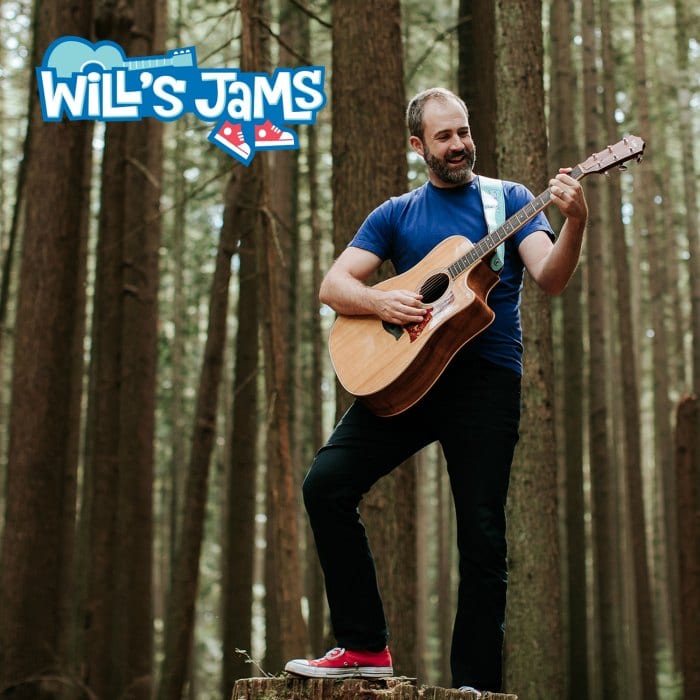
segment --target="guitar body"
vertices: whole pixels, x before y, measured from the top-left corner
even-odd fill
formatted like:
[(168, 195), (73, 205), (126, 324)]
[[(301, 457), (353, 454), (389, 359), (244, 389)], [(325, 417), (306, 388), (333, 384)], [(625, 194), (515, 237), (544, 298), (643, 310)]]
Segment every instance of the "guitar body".
[(388, 290), (407, 289), (423, 293), (423, 305), (429, 310), (421, 324), (394, 325), (385, 323), (376, 316), (339, 316), (331, 329), (329, 343), (331, 357), (336, 374), (346, 390), (360, 399), (377, 415), (386, 417), (401, 413), (421, 399), (443, 372), (454, 355), (469, 341), (492, 323), (495, 314), (486, 304), (487, 296), (500, 277), (481, 259), (453, 280), (446, 269), (474, 246), (464, 236), (451, 236), (440, 243), (418, 264), (406, 272), (379, 283), (376, 288)]

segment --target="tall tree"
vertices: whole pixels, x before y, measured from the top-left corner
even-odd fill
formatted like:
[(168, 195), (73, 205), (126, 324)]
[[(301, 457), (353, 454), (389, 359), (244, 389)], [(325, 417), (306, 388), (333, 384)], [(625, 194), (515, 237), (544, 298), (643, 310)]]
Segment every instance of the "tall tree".
[(256, 497), (258, 413), (258, 286), (256, 243), (262, 178), (256, 161), (237, 176), (242, 180), (236, 205), (238, 246), (238, 295), (232, 409), (232, 425), (230, 439), (230, 459), (227, 466), (222, 565), (223, 653), (223, 697), (229, 697), (235, 679), (251, 675), (245, 658), (237, 649), (250, 653), (252, 645), (252, 611)]
[[(332, 77), (333, 109), (333, 213), (335, 254), (340, 254), (370, 211), (388, 197), (405, 191), (407, 183), (406, 134), (404, 123), (405, 102), (400, 24), (400, 2), (396, 0), (372, 0), (364, 4), (362, 13), (351, 3), (333, 3), (333, 73)], [(375, 487), (362, 508), (377, 563), (377, 569), (392, 637), (395, 672), (410, 674), (415, 667), (415, 617), (407, 612), (415, 609), (415, 465), (411, 460)], [(341, 397), (340, 408), (346, 402)]]
[(495, 75), (495, 4), (473, 0), (460, 0), (458, 29), (459, 45), (458, 82), (459, 92), (469, 108), (470, 125), (475, 142), (478, 146), (478, 171), (485, 176), (495, 177), (497, 172), (496, 151), (496, 134), (493, 127), (496, 111), (496, 93), (494, 89)]
[[(291, 449), (295, 466), (301, 462), (302, 422), (299, 403), (300, 397), (297, 389), (300, 385), (302, 324), (300, 320), (301, 306), (300, 301), (300, 259), (301, 255), (298, 214), (299, 204), (299, 150), (285, 150), (271, 153), (270, 184), (271, 211), (276, 225), (278, 246), (282, 246), (282, 269), (285, 274), (280, 276), (282, 297), (285, 301), (284, 316), (287, 326), (287, 366), (291, 432)], [(300, 51), (306, 17), (296, 5), (289, 3), (280, 7), (279, 16), (280, 27), (278, 64), (284, 67), (295, 68), (302, 64)]]
[[(265, 566), (266, 664), (269, 668), (280, 668), (285, 659), (298, 655), (300, 649), (306, 651), (306, 631), (301, 609), (301, 566), (298, 539), (298, 495), (292, 462), (289, 344), (289, 323), (286, 290), (289, 284), (289, 264), (284, 255), (289, 246), (284, 241), (290, 230), (284, 231), (272, 214), (269, 153), (255, 156), (261, 168), (263, 186), (259, 210), (256, 246), (260, 287), (260, 330), (265, 359), (266, 451), (266, 504), (267, 512)], [(246, 0), (240, 4), (242, 23), (242, 67), (249, 71), (268, 72), (270, 64), (268, 3), (264, 0)]]
[[(655, 699), (657, 695), (653, 608), (647, 549), (647, 542), (641, 461), (639, 378), (637, 353), (634, 344), (634, 330), (629, 263), (624, 229), (620, 214), (622, 198), (620, 178), (612, 178), (609, 185), (608, 207), (611, 253), (617, 295), (616, 302), (617, 337), (619, 344), (618, 363), (614, 370), (622, 378), (623, 448), (621, 458), (624, 483), (623, 496), (626, 506), (623, 510), (626, 517), (625, 531), (629, 535), (631, 564), (634, 574), (630, 581), (633, 604), (633, 624), (629, 625), (632, 638), (628, 653), (632, 655), (632, 668), (639, 677), (633, 685), (635, 696)], [(605, 134), (608, 144), (617, 141), (617, 126), (614, 115), (616, 86), (614, 80), (614, 66), (611, 6), (607, 0), (601, 1), (602, 53), (605, 78), (604, 111)], [(635, 1), (635, 55), (638, 77), (636, 84), (645, 93), (645, 55), (641, 9)], [(640, 94), (638, 98), (638, 116), (641, 130), (646, 135), (648, 124), (648, 100), (646, 94)], [(654, 312), (663, 329), (657, 342), (665, 344), (666, 330), (661, 299), (658, 311)], [(663, 295), (665, 269), (658, 269), (657, 291)], [(664, 370), (659, 369), (655, 393), (662, 392)], [(650, 264), (655, 267), (663, 265), (663, 250), (657, 250), (658, 260)], [(662, 353), (657, 360), (665, 365), (669, 360)], [(664, 410), (671, 412), (666, 400)], [(664, 437), (670, 438), (670, 430)]]
[(694, 152), (694, 145), (696, 140), (693, 136), (691, 99), (692, 71), (689, 59), (690, 47), (690, 7), (687, 0), (675, 0), (675, 22), (676, 56), (678, 71), (676, 82), (678, 105), (678, 123), (681, 151), (683, 179), (683, 201), (685, 210), (684, 223), (690, 254), (689, 258), (691, 311), (692, 359), (692, 391), (700, 396), (700, 269), (700, 237), (697, 198), (697, 167)]
[[(152, 504), (154, 461), (155, 399), (159, 270), (162, 122), (149, 121), (107, 125), (103, 161), (93, 336), (85, 492), (82, 525), (88, 541), (88, 589), (85, 618), (87, 683), (96, 694), (109, 699), (127, 692), (134, 698), (150, 697), (152, 680)], [(165, 1), (136, 0), (128, 5), (103, 0), (98, 9), (96, 23), (98, 38), (117, 41), (129, 56), (162, 55), (165, 51)]]
[(696, 662), (700, 655), (700, 637), (698, 633), (698, 621), (700, 617), (700, 477), (697, 429), (700, 408), (698, 397), (686, 397), (679, 404), (677, 414), (676, 459), (678, 512), (678, 527), (684, 536), (684, 544), (679, 555), (680, 601), (684, 614), (681, 620), (681, 643), (680, 666), (682, 674), (684, 698), (700, 697), (700, 665)]
[[(289, 526), (297, 511), (298, 496), (296, 467), (300, 460), (297, 414), (298, 345), (300, 337), (298, 297), (299, 233), (297, 217), (298, 177), (298, 151), (266, 154), (265, 203), (262, 208), (260, 251), (261, 277), (264, 303), (262, 336), (266, 354), (265, 371), (266, 393), (270, 411), (268, 415), (268, 471), (267, 486), (268, 508), (265, 581), (266, 585), (267, 644), (266, 661), (270, 668), (277, 668), (297, 650), (300, 641), (305, 639), (305, 630), (301, 614), (301, 562), (296, 537), (299, 525)], [(302, 16), (298, 8), (288, 4), (280, 12), (280, 40), (279, 63), (284, 66), (299, 65), (299, 58), (294, 49), (299, 43)], [(270, 52), (263, 21), (268, 21), (266, 3), (258, 3), (249, 20), (256, 70), (269, 70)], [(279, 575), (282, 560), (286, 562), (287, 577)]]
[[(601, 692), (617, 697), (620, 692), (620, 664), (621, 606), (618, 562), (620, 561), (617, 519), (616, 480), (612, 470), (606, 385), (605, 381), (590, 381), (588, 389), (589, 435), (589, 453), (592, 487), (595, 617), (596, 648), (595, 664), (602, 686)], [(599, 373), (607, 370), (607, 330), (606, 283), (604, 273), (606, 263), (603, 221), (601, 211), (602, 198), (598, 181), (594, 179), (588, 184), (587, 193), (589, 203), (587, 289), (589, 341), (589, 365)], [(599, 57), (596, 38), (595, 0), (585, 0), (582, 5), (584, 134), (587, 153), (597, 151), (600, 143), (601, 113), (597, 64)]]
[(243, 180), (239, 167), (230, 178), (227, 189), (224, 216), (210, 296), (209, 321), (201, 369), (184, 501), (182, 524), (165, 622), (164, 654), (157, 697), (161, 700), (176, 700), (181, 697), (187, 677), (194, 634), (194, 618), (199, 579), (200, 560), (208, 491), (209, 470), (216, 432), (219, 389), (227, 334), (228, 307), (231, 271), (231, 258), (235, 250), (245, 200), (241, 192)]
[[(83, 361), (86, 262), (92, 129), (90, 123), (43, 124), (34, 78), (29, 99), (29, 119), (24, 149), (26, 180), (19, 198), (27, 202), (24, 218), (23, 245), (14, 337), (15, 346), (5, 500), (5, 524), (2, 536), (0, 562), (0, 694), (12, 686), (14, 698), (60, 697), (62, 683), (42, 682), (42, 676), (51, 675), (67, 684), (70, 675), (68, 649), (71, 626), (74, 536)], [(32, 65), (40, 65), (46, 48), (59, 35), (91, 36), (92, 2), (59, 1), (35, 4)]]
[[(311, 243), (311, 265), (310, 304), (311, 312), (310, 327), (312, 351), (310, 365), (311, 406), (310, 417), (310, 448), (315, 451), (322, 443), (324, 435), (323, 426), (323, 353), (325, 349), (323, 340), (320, 307), (318, 295), (322, 277), (321, 260), (322, 230), (319, 213), (318, 140), (317, 131), (312, 127), (308, 133), (308, 175)], [(323, 576), (313, 544), (313, 536), (307, 523), (306, 532), (306, 576), (306, 592), (309, 603), (309, 615), (308, 626), (310, 646), (312, 650), (322, 649), (325, 632), (325, 606)]]
[[(562, 391), (558, 414), (562, 419), (562, 431), (564, 451), (564, 472), (566, 559), (567, 647), (567, 697), (571, 700), (588, 700), (588, 647), (585, 515), (583, 453), (583, 372), (584, 354), (583, 331), (583, 271), (579, 265), (562, 296), (562, 339), (563, 367), (561, 371)], [(549, 119), (550, 172), (555, 172), (560, 167), (578, 162), (580, 154), (576, 132), (576, 93), (577, 83), (572, 54), (572, 34), (574, 30), (574, 7), (571, 1), (552, 0), (550, 4), (550, 45), (551, 79)], [(564, 217), (554, 208), (549, 215), (555, 229), (562, 225)]]
[[(521, 439), (513, 467), (510, 502), (509, 539), (511, 570), (508, 604), (509, 631), (506, 637), (506, 685), (531, 699), (563, 697), (565, 672), (563, 655), (557, 496), (557, 463), (554, 434), (551, 320), (549, 300), (529, 278), (523, 291), (522, 319), (525, 345)], [(544, 103), (541, 3), (534, 0), (500, 1), (496, 3), (497, 162), (499, 177), (523, 181), (533, 190), (542, 191), (547, 181), (546, 134)]]

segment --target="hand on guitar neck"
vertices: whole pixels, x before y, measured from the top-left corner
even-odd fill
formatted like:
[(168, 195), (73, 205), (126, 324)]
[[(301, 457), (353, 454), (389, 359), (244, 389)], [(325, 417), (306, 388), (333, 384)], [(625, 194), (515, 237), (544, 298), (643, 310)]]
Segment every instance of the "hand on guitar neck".
[(561, 168), (559, 174), (549, 181), (549, 201), (557, 206), (565, 220), (555, 245), (543, 234), (528, 237), (520, 246), (519, 253), (531, 277), (548, 294), (557, 295), (563, 291), (575, 270), (579, 259), (588, 212), (587, 206), (581, 183), (570, 175), (572, 168)]

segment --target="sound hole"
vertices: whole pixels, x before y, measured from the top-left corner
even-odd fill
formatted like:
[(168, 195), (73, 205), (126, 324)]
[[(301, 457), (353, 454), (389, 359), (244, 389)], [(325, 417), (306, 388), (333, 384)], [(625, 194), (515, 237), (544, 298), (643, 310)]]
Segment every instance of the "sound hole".
[(449, 286), (449, 276), (445, 273), (438, 273), (428, 278), (423, 284), (419, 291), (422, 296), (422, 302), (425, 304), (429, 304), (434, 302), (442, 296)]

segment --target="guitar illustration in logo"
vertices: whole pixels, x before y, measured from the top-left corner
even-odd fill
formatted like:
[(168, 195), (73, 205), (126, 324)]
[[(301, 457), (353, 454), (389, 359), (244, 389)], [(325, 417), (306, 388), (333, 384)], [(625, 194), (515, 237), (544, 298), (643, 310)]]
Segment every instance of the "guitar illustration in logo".
[(78, 37), (69, 37), (55, 42), (49, 47), (44, 57), (44, 67), (55, 70), (57, 78), (67, 78), (75, 74), (97, 69), (108, 71), (121, 68), (128, 70), (145, 70), (169, 67), (178, 68), (193, 68), (197, 66), (195, 47), (190, 47), (172, 50), (163, 56), (158, 56), (128, 59), (119, 45), (110, 41), (102, 41), (95, 44)]

